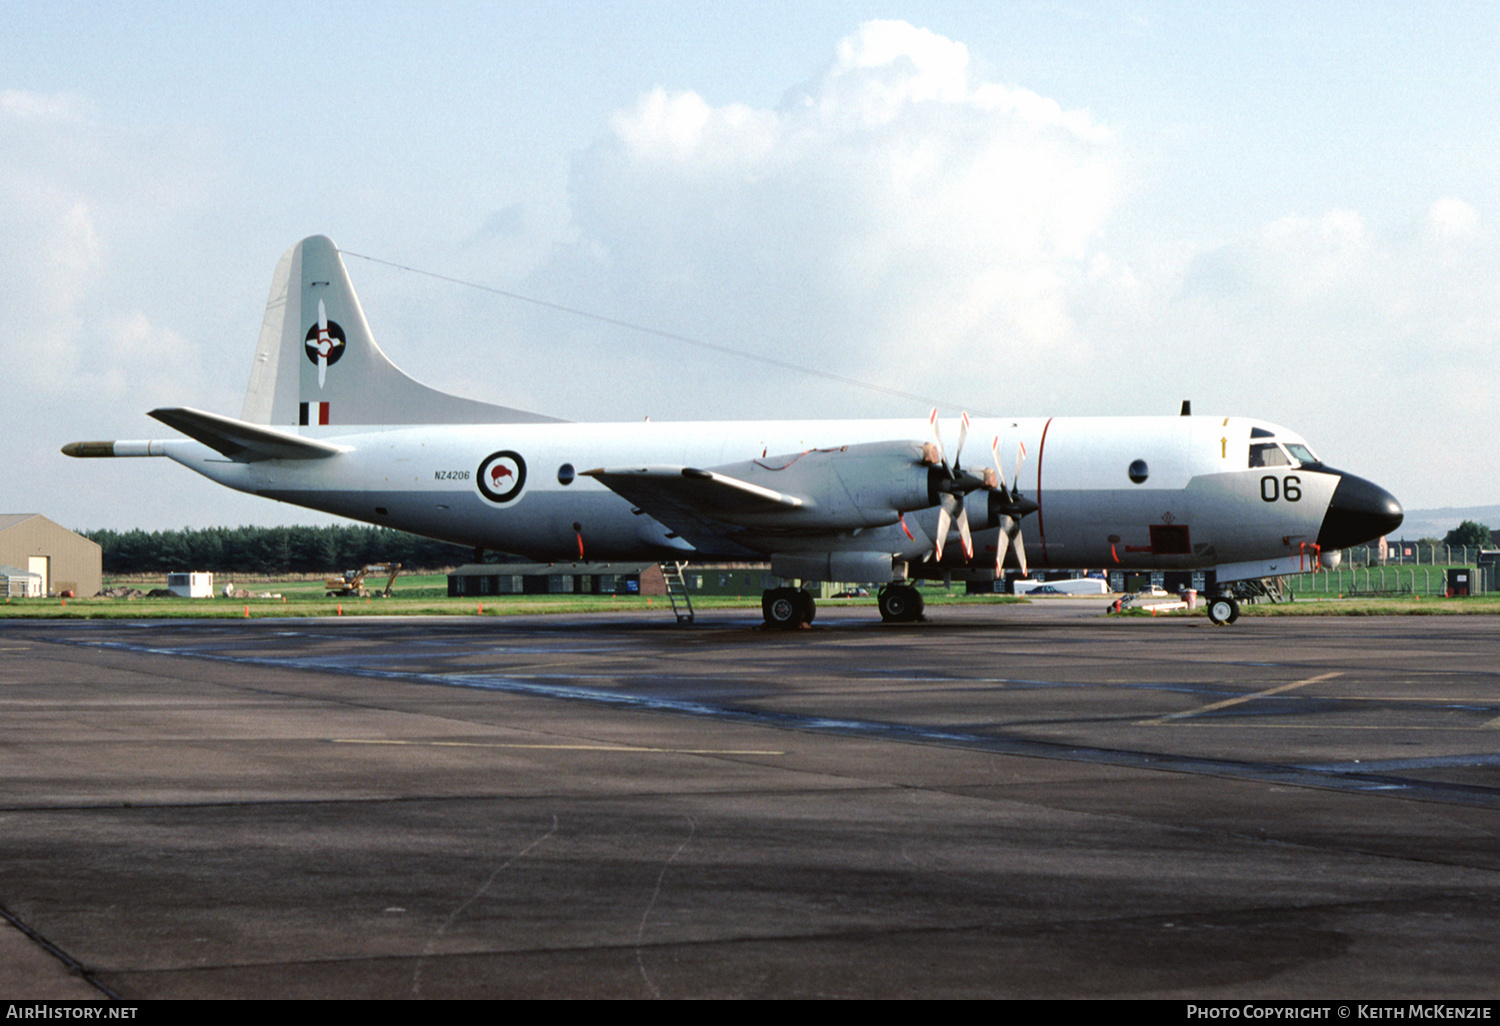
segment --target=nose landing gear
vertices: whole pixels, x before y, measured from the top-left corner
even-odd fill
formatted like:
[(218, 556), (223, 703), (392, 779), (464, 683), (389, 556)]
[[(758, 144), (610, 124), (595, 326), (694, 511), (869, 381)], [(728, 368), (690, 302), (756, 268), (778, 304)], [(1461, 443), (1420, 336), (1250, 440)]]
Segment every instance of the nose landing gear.
[(1218, 595), (1210, 598), (1207, 607), (1207, 614), (1211, 622), (1216, 625), (1226, 625), (1234, 623), (1239, 617), (1240, 613), (1239, 604), (1235, 598), (1225, 595)]

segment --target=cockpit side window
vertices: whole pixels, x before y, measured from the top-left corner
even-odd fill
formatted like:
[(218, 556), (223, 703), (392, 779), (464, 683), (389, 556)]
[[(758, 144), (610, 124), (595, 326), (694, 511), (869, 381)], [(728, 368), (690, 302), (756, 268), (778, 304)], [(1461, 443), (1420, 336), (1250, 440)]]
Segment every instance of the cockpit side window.
[(1288, 466), (1291, 462), (1285, 452), (1277, 445), (1273, 443), (1251, 445), (1249, 453), (1249, 468)]

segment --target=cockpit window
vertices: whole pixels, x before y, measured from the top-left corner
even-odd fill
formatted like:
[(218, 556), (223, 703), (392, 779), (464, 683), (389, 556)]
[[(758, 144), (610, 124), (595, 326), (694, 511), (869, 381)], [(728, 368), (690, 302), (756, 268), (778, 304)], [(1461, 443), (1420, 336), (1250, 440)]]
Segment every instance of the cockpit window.
[(1301, 464), (1317, 464), (1321, 462), (1305, 445), (1297, 443), (1287, 442), (1286, 448), (1294, 459)]
[(1254, 468), (1288, 466), (1291, 462), (1285, 452), (1275, 443), (1251, 445), (1249, 455), (1249, 467)]

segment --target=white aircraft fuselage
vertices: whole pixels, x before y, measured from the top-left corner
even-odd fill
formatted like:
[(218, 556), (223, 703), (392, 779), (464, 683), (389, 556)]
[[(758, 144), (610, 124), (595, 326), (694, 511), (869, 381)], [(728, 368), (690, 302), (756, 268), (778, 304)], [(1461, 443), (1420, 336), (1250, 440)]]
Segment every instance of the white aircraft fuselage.
[[(1214, 570), (1219, 583), (1311, 569), (1343, 548), (1375, 539), (1400, 525), (1401, 507), (1383, 488), (1322, 464), (1295, 432), (1250, 418), (1217, 416), (1000, 418), (932, 423), (922, 420), (571, 423), (446, 395), (402, 375), (375, 345), (336, 247), (316, 236), (294, 246), (278, 265), (245, 409), (237, 420), (181, 407), (152, 413), (193, 440), (73, 443), (70, 455), (166, 456), (230, 488), (420, 535), (544, 561), (762, 561), (787, 578), (884, 582), (944, 575), (991, 577), (1007, 555), (1044, 568)], [(972, 527), (972, 553), (963, 544), (961, 528)], [(973, 469), (992, 465), (995, 473), (981, 481)], [(958, 438), (950, 458), (941, 440)]]

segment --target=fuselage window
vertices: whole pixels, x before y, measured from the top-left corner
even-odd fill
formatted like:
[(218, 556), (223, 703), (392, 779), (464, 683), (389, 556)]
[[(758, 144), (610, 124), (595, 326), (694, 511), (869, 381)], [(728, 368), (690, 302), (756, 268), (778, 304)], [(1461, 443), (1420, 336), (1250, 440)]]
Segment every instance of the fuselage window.
[(1257, 444), (1250, 446), (1249, 467), (1254, 468), (1288, 466), (1291, 461), (1277, 444)]

